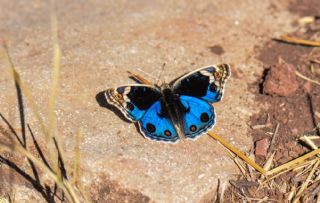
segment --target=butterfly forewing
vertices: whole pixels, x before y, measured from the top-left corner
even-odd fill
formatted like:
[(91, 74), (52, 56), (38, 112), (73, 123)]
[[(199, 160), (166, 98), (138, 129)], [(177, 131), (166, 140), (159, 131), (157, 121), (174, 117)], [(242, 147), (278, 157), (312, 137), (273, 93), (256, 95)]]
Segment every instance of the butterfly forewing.
[(211, 103), (220, 101), (222, 97), (224, 88), (224, 84), (230, 75), (230, 68), (228, 64), (223, 64), (219, 65), (214, 65), (202, 68), (196, 70), (186, 74), (175, 80), (171, 83), (171, 87), (176, 94), (183, 95), (191, 96), (206, 100)]
[(125, 86), (121, 86), (117, 88), (108, 89), (105, 93), (107, 101), (112, 105), (116, 107), (123, 113), (125, 117), (132, 121), (136, 121), (140, 120), (148, 108), (152, 106), (156, 101), (158, 101), (161, 96), (161, 92), (156, 88), (152, 86), (146, 85), (129, 85)]

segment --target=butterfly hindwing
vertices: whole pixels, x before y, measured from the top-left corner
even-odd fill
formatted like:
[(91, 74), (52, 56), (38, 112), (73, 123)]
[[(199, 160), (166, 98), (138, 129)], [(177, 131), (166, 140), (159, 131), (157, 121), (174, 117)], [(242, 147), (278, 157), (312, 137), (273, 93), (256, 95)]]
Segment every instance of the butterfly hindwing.
[(183, 117), (183, 127), (184, 133), (187, 138), (194, 138), (212, 128), (215, 123), (215, 115), (214, 108), (207, 102), (201, 99), (194, 97), (182, 95), (181, 97), (180, 95), (180, 100), (183, 105), (187, 110)]
[(178, 140), (179, 138), (171, 120), (164, 116), (163, 115), (161, 107), (161, 102), (157, 101), (149, 108), (139, 122), (140, 132), (146, 137), (154, 140), (163, 141), (167, 141), (174, 142)]
[(228, 64), (222, 64), (220, 65), (214, 65), (202, 68), (199, 69), (186, 74), (175, 80), (170, 84), (173, 90), (177, 94), (182, 95), (186, 95), (195, 97), (203, 99), (211, 103), (220, 101), (222, 99), (224, 87), (224, 84), (230, 75), (230, 68)]
[(137, 121), (141, 119), (146, 112), (161, 96), (161, 94), (159, 90), (153, 86), (145, 85), (126, 85), (128, 86), (123, 86), (116, 88), (108, 89), (105, 93), (107, 101), (112, 105), (118, 108), (123, 114), (126, 118), (132, 121)]

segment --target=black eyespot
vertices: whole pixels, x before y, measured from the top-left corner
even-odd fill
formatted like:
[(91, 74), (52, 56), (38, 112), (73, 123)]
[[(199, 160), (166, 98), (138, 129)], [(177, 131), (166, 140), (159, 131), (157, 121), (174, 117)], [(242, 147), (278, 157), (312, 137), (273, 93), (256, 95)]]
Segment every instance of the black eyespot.
[(131, 111), (135, 110), (134, 109), (134, 105), (132, 103), (128, 102), (127, 101), (126, 108), (129, 109)]
[(152, 133), (156, 131), (156, 127), (152, 124), (151, 123), (147, 123), (146, 127), (148, 132)]
[(190, 129), (191, 132), (195, 132), (197, 129), (198, 128), (194, 125), (191, 125), (189, 129)]
[(168, 130), (166, 130), (165, 129), (164, 134), (169, 137), (170, 136), (172, 135), (170, 131)]
[(215, 92), (217, 88), (214, 82), (212, 82), (210, 86), (210, 91)]
[(206, 113), (202, 113), (200, 117), (200, 120), (203, 122), (208, 122), (209, 118), (209, 115)]

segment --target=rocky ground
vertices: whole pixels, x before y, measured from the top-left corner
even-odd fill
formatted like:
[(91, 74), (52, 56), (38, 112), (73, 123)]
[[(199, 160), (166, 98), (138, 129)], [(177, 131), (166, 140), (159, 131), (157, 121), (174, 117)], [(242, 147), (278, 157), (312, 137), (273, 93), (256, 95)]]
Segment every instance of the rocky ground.
[[(217, 123), (213, 131), (242, 151), (253, 152), (258, 140), (267, 143), (272, 137), (266, 132), (273, 131), (279, 123), (279, 134), (276, 147), (279, 152), (274, 164), (281, 164), (305, 152), (306, 148), (296, 145), (295, 138), (302, 133), (313, 131), (319, 120), (312, 112), (319, 112), (319, 87), (308, 83), (296, 76), (295, 70), (312, 77), (315, 73), (309, 71), (309, 60), (320, 58), (311, 47), (300, 47), (271, 40), (288, 33), (303, 37), (320, 39), (314, 34), (317, 27), (299, 27), (297, 20), (302, 16), (320, 14), (318, 1), (285, 0), (280, 2), (275, 0), (261, 1), (248, 0), (238, 1), (206, 0), (200, 1), (70, 1), (56, 0), (54, 6), (58, 21), (58, 36), (62, 51), (62, 59), (56, 111), (58, 122), (58, 131), (62, 138), (66, 156), (65, 165), (73, 165), (77, 130), (82, 129), (84, 138), (81, 144), (81, 179), (90, 198), (95, 202), (207, 202), (215, 199), (218, 182), (223, 183), (231, 179), (239, 178), (239, 170), (226, 149), (206, 134), (196, 140), (169, 144), (155, 142), (144, 139), (138, 132), (136, 126), (121, 119), (117, 112), (103, 106), (97, 95), (108, 88), (134, 82), (128, 78), (127, 71), (136, 72), (154, 82), (161, 71), (162, 64), (166, 63), (164, 76), (167, 82), (184, 73), (206, 65), (228, 62), (232, 67), (232, 76), (227, 82), (224, 100), (214, 105), (217, 113)], [(26, 2), (0, 0), (0, 40), (6, 43), (11, 57), (23, 81), (28, 85), (45, 121), (51, 79), (52, 49), (50, 25), (50, 6), (46, 1), (34, 0)], [(14, 194), (16, 202), (49, 202), (47, 193), (41, 193), (31, 180), (35, 180), (29, 162), (23, 157), (8, 153), (3, 153), (0, 160), (0, 199)], [(22, 130), (16, 91), (12, 77), (1, 61), (0, 94), (0, 113), (19, 134)], [(29, 125), (31, 130), (26, 132), (26, 142), (32, 152), (36, 152), (31, 136), (31, 131), (44, 152), (46, 142), (41, 134), (38, 123), (31, 111), (29, 103), (24, 100), (25, 123)], [(263, 150), (255, 160), (262, 164), (266, 159)], [(269, 124), (267, 129), (253, 126)], [(7, 128), (7, 124), (1, 121), (1, 127)], [(56, 202), (62, 200), (54, 196)], [(315, 72), (320, 69), (315, 65)], [(266, 194), (255, 194), (260, 197)]]

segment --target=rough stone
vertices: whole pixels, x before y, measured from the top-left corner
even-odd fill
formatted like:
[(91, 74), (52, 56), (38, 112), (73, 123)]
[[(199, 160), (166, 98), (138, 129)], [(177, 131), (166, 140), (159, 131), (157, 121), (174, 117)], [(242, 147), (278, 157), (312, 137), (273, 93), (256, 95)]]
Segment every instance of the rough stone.
[(283, 96), (289, 96), (294, 94), (298, 88), (299, 86), (296, 75), (295, 71), (295, 67), (293, 65), (285, 63), (274, 65), (273, 65), (268, 72), (265, 80), (263, 84), (263, 89), (264, 93), (272, 95)]

